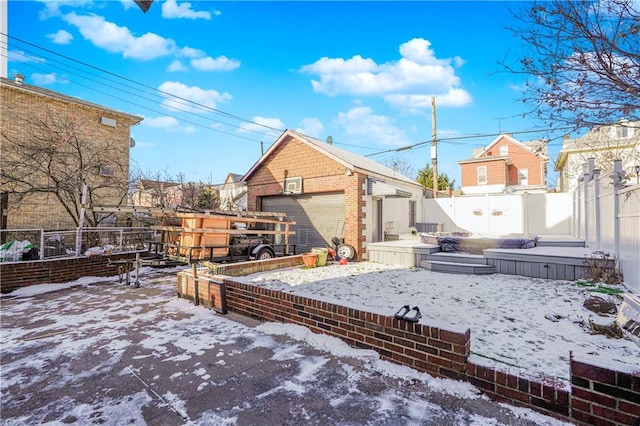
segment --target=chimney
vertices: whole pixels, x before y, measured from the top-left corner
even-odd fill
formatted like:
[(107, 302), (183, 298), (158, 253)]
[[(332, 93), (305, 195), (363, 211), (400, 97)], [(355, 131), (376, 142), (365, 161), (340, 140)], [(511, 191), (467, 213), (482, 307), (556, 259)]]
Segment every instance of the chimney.
[(24, 81), (25, 77), (24, 75), (18, 73), (14, 73), (15, 84), (22, 85)]

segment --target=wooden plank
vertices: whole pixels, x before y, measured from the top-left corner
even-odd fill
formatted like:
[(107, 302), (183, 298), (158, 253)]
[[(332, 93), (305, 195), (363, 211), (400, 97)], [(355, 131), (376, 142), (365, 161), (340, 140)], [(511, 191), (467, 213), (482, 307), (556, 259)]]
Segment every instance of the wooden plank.
[(178, 226), (160, 226), (154, 225), (149, 228), (154, 230), (180, 232), (201, 233), (223, 234), (236, 235), (259, 235), (263, 234), (268, 235), (295, 235), (297, 231), (276, 231), (252, 229), (228, 229), (220, 228), (222, 229), (202, 228), (186, 228)]

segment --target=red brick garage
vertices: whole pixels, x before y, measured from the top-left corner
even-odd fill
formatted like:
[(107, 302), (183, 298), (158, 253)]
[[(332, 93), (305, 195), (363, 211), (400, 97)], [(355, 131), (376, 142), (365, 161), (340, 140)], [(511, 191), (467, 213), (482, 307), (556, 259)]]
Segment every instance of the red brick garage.
[(368, 179), (382, 179), (386, 182), (420, 190), (419, 184), (372, 160), (291, 130), (286, 130), (271, 147), (245, 175), (242, 180), (247, 183), (248, 210), (284, 212), (298, 222), (295, 228), (297, 234), (292, 240), (298, 245), (297, 252), (307, 251), (313, 247), (329, 245), (332, 236), (344, 237), (344, 242), (353, 246), (356, 250), (358, 259), (363, 259), (366, 243), (366, 207)]

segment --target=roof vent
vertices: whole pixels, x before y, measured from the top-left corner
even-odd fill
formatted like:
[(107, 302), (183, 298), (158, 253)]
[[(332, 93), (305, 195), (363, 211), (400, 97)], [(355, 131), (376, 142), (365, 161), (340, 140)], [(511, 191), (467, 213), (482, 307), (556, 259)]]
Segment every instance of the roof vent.
[(334, 144), (333, 143), (333, 139), (332, 136), (328, 136), (326, 140), (326, 142), (330, 145)]
[(18, 73), (14, 73), (14, 79), (16, 84), (22, 85), (24, 81), (25, 77), (24, 75)]

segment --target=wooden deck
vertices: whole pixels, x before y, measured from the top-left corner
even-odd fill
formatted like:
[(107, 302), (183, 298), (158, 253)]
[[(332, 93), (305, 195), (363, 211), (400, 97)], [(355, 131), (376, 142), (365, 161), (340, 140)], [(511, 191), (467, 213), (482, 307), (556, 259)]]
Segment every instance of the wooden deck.
[(416, 240), (400, 240), (369, 244), (367, 248), (369, 260), (387, 264), (395, 264), (411, 267), (421, 267), (432, 271), (454, 273), (477, 274), (486, 274), (497, 273), (549, 279), (568, 280), (575, 280), (587, 277), (589, 273), (588, 260), (598, 256), (597, 251), (584, 247), (584, 241), (565, 237), (541, 237), (536, 247), (528, 249), (485, 249), (481, 255), (453, 252), (441, 252), (439, 246), (426, 244)]
[(594, 250), (584, 247), (543, 246), (526, 249), (490, 249), (484, 250), (483, 255), (489, 265), (494, 266), (497, 273), (549, 279), (566, 280), (575, 280), (588, 277), (589, 271), (585, 261), (597, 255)]

